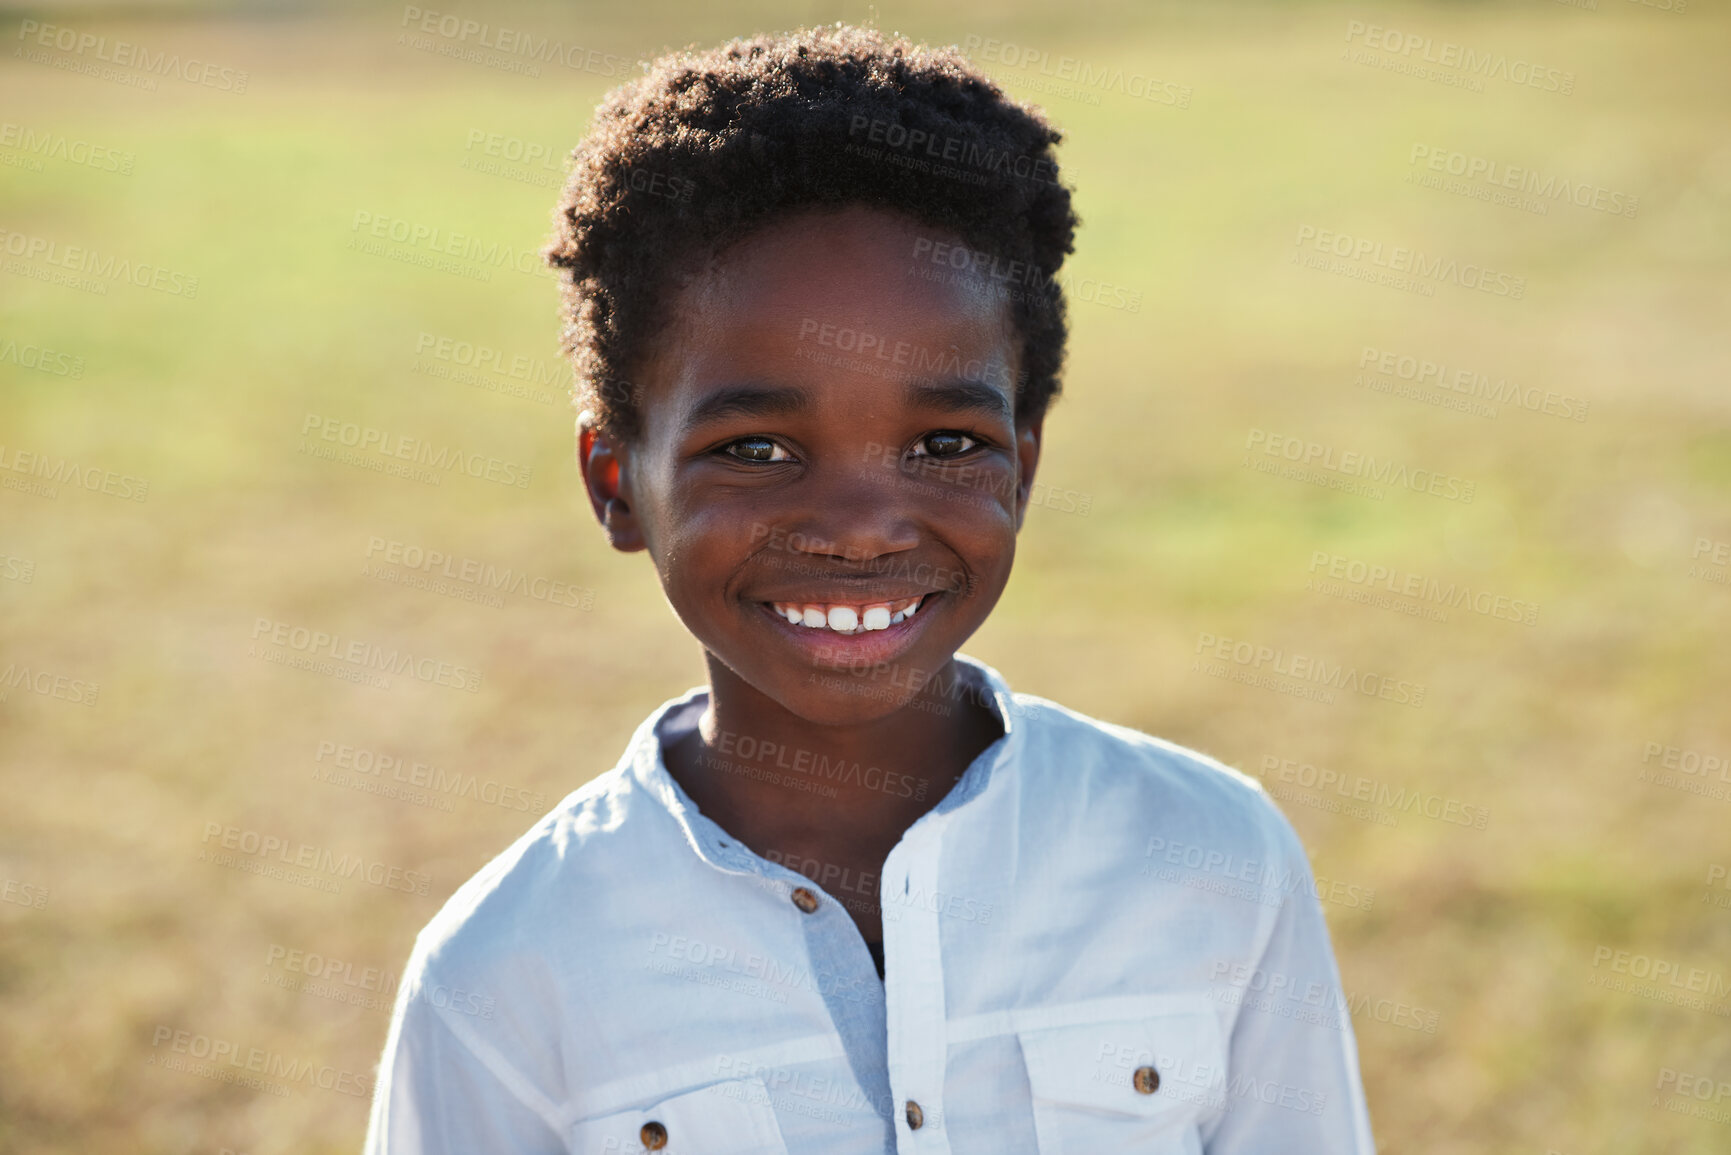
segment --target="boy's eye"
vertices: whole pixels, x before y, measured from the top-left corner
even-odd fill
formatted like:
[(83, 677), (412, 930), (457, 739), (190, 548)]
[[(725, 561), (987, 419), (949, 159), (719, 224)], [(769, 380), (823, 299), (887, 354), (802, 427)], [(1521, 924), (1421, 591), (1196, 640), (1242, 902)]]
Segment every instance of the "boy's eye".
[(977, 440), (965, 434), (953, 431), (939, 431), (927, 435), (916, 443), (914, 456), (928, 456), (938, 458), (944, 458), (957, 456), (980, 444)]
[(739, 439), (723, 447), (723, 452), (737, 459), (754, 462), (792, 461), (791, 455), (769, 437), (753, 436)]

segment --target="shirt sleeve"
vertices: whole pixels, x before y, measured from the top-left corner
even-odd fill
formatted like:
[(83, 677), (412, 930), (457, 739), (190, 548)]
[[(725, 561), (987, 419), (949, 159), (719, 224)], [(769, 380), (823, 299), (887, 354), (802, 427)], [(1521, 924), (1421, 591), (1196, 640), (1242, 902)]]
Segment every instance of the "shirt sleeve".
[(374, 1090), (364, 1155), (481, 1155), (498, 1151), (519, 1155), (565, 1155), (568, 1149), (556, 1128), (557, 1109), (517, 1071), (479, 1038), (464, 1039), (461, 1027), (448, 1021), (436, 1008), (406, 987), (396, 1006)]
[(1237, 1003), (1239, 1011), (1230, 1037), (1224, 1109), (1202, 1133), (1206, 1155), (1281, 1155), (1288, 1152), (1328, 1152), (1332, 1155), (1374, 1155), (1375, 1150), (1360, 1075), (1355, 1037), (1310, 867), (1301, 844), (1283, 816), (1278, 816), (1285, 861), (1283, 895), (1266, 947), (1253, 965), (1231, 965), (1213, 977), (1217, 997)]

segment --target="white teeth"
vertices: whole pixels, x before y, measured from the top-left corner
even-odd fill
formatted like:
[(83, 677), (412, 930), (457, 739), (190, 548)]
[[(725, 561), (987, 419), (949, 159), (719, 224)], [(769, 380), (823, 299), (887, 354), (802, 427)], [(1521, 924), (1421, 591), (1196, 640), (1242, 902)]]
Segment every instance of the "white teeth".
[(852, 634), (882, 630), (913, 617), (922, 599), (916, 596), (898, 607), (895, 603), (881, 602), (863, 606), (811, 604), (779, 602), (770, 603), (769, 608), (792, 624), (812, 628), (826, 628), (834, 632)]

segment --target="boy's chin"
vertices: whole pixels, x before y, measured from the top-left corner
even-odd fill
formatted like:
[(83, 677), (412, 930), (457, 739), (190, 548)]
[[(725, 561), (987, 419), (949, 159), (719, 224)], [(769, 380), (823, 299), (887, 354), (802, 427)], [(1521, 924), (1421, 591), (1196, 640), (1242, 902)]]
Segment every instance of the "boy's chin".
[(868, 725), (882, 721), (911, 707), (943, 710), (943, 706), (934, 706), (918, 692), (904, 688), (889, 692), (873, 687), (868, 680), (845, 674), (817, 673), (815, 683), (800, 687), (798, 693), (779, 700), (785, 709), (812, 724), (841, 727)]
[(768, 677), (751, 676), (728, 662), (730, 671), (788, 712), (813, 725), (841, 727), (871, 725), (911, 708), (937, 717), (953, 712), (953, 704), (935, 700), (921, 688), (930, 679), (899, 667), (861, 671), (820, 667), (778, 670)]

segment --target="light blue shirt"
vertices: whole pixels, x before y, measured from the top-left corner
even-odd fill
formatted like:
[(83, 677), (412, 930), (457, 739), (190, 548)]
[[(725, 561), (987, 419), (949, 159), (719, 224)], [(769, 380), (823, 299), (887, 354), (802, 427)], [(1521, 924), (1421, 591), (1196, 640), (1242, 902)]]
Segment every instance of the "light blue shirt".
[[(957, 659), (1006, 730), (890, 851), (879, 878), (887, 979), (881, 983), (863, 938), (836, 894), (859, 885), (812, 866), (816, 881), (751, 851), (702, 814), (667, 771), (660, 750), (694, 725), (708, 703), (702, 688), (664, 704), (641, 725), (617, 766), (581, 787), (458, 890), (418, 937), (401, 985), (376, 1085), (367, 1155), (665, 1151), (669, 1155), (1047, 1155), (1111, 1151), (1163, 1155), (1372, 1154), (1352, 1026), (1305, 853), (1292, 829), (1253, 779), (1190, 750), (1011, 691), (995, 670), (960, 655)], [(783, 760), (791, 782), (873, 770), (805, 756)]]

